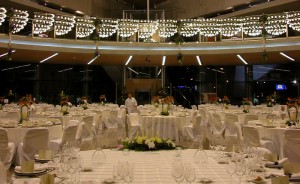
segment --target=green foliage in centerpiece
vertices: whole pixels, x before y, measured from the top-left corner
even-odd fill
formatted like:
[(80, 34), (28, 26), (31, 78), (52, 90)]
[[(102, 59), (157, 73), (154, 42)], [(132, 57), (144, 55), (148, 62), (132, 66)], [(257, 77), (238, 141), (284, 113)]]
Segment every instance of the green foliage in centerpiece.
[(244, 108), (243, 112), (245, 113), (249, 113), (250, 103), (250, 102), (249, 98), (243, 98), (243, 99), (242, 103)]
[(122, 142), (124, 149), (126, 149), (138, 151), (145, 151), (164, 150), (170, 150), (175, 149), (176, 145), (172, 140), (167, 140), (157, 137), (153, 137), (149, 138), (146, 136), (137, 136), (134, 138), (128, 138)]

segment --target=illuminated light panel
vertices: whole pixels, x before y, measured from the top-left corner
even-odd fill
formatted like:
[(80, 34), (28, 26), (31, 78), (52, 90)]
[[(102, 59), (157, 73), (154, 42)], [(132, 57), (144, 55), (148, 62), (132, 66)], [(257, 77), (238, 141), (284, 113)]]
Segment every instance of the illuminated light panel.
[[(8, 52), (1, 55), (0, 54), (0, 58), (7, 55), (8, 53)], [(12, 54), (13, 53), (17, 50), (12, 50)]]
[(131, 60), (133, 56), (132, 55), (130, 56), (129, 57), (126, 63), (124, 64), (127, 66)]
[(238, 55), (237, 56), (244, 64), (248, 65), (248, 64), (244, 59), (242, 56)]
[(282, 52), (280, 52), (281, 55), (292, 61), (295, 61), (295, 59), (289, 56)]
[(95, 56), (92, 60), (90, 60), (87, 64), (89, 65), (95, 61), (99, 56), (100, 58), (100, 55)]
[(162, 64), (164, 67), (166, 60), (166, 56), (163, 56)]
[(46, 58), (39, 62), (42, 63), (54, 57), (60, 53), (56, 53)]
[(196, 56), (197, 60), (199, 65), (201, 66), (202, 64), (201, 60), (199, 56)]

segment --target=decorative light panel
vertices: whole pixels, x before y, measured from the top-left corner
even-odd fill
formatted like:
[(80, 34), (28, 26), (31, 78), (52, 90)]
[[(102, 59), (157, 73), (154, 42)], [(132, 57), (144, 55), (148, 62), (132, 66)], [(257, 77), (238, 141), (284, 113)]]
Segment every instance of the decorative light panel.
[(109, 19), (100, 19), (100, 22), (97, 28), (96, 28), (99, 35), (99, 37), (106, 38), (104, 37), (108, 37), (112, 35), (117, 32), (118, 26), (118, 22), (117, 20)]
[(276, 15), (269, 15), (268, 18), (266, 25), (266, 29), (267, 33), (273, 35), (273, 36), (277, 36), (285, 33), (286, 31), (286, 24), (287, 26), (286, 15), (284, 14), (278, 14)]
[(55, 31), (56, 35), (64, 35), (70, 32), (74, 26), (75, 22), (75, 18), (76, 18), (75, 16), (59, 15), (55, 17)]
[(260, 16), (248, 16), (250, 17), (245, 17), (243, 20), (243, 32), (248, 35), (251, 36), (257, 36), (261, 34), (262, 30), (262, 26), (260, 22), (259, 23)]
[(287, 15), (287, 22), (290, 28), (294, 29), (292, 30), (300, 31), (300, 12), (288, 12)]
[(175, 20), (159, 20), (158, 28), (159, 32), (159, 36), (165, 38), (173, 36), (177, 31), (177, 21)]
[(240, 19), (232, 18), (227, 18), (229, 19), (224, 19), (222, 20), (222, 24), (220, 24), (220, 30), (221, 34), (227, 37), (231, 37), (238, 34), (241, 31), (242, 27), (242, 23)]
[(140, 20), (139, 25), (139, 38), (148, 38), (150, 37), (155, 33), (158, 28), (158, 23), (157, 21), (145, 20)]
[(77, 23), (76, 21), (77, 27), (77, 31), (76, 36), (79, 38), (83, 38), (89, 36), (95, 29), (95, 23), (93, 19), (89, 18), (77, 18)]
[(137, 33), (138, 27), (139, 29), (138, 20), (128, 19), (122, 19), (117, 22), (119, 22), (118, 31), (118, 35), (122, 37), (128, 37), (132, 36), (136, 31)]
[(16, 33), (22, 30), (26, 26), (28, 22), (28, 18), (29, 14), (25, 11), (15, 9), (13, 10), (12, 11), (12, 15), (10, 19), (11, 23), (11, 29), (12, 33)]
[(0, 8), (0, 27), (5, 20), (6, 16), (6, 12), (7, 12), (5, 8), (1, 7)]
[(33, 22), (34, 26), (34, 34), (38, 34), (43, 33), (49, 30), (53, 26), (54, 20), (55, 15), (50, 13), (46, 13), (36, 12), (34, 14), (34, 18)]
[(200, 20), (198, 19), (184, 19), (180, 20), (180, 25), (179, 30), (180, 28), (180, 34), (186, 37), (191, 37), (197, 34), (200, 30)]
[(200, 21), (200, 34), (205, 36), (208, 37), (213, 37), (219, 34), (220, 28), (220, 21), (217, 19), (202, 19), (198, 20)]

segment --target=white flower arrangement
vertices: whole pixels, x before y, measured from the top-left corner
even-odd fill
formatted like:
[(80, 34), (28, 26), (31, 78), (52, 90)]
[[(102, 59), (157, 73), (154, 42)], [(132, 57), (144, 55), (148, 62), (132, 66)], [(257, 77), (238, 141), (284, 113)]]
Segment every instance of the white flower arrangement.
[(127, 149), (139, 151), (160, 150), (168, 150), (175, 149), (176, 145), (171, 139), (167, 140), (157, 137), (152, 137), (148, 138), (147, 136), (137, 136), (134, 138), (126, 138), (123, 142), (124, 149)]

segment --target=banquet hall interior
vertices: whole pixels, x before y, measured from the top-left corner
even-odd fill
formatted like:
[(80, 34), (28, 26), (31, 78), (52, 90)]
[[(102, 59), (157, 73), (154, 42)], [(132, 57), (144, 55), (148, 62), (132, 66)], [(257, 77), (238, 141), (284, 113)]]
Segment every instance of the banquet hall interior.
[(0, 183), (43, 183), (182, 183), (300, 183), (300, 90), (300, 0), (83, 0), (0, 0)]

